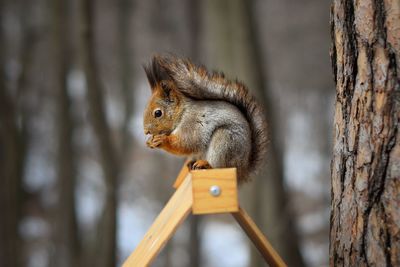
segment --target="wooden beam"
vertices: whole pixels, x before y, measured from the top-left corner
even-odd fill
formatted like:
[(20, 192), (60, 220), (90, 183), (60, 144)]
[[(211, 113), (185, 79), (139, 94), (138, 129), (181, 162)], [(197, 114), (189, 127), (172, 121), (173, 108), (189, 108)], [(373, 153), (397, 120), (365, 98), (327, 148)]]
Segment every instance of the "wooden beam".
[(161, 212), (134, 251), (123, 264), (123, 267), (130, 267), (147, 266), (151, 263), (174, 233), (179, 225), (181, 224), (191, 211), (192, 205), (192, 187), (191, 174), (188, 174), (174, 194)]
[(188, 169), (187, 165), (190, 161), (188, 158), (183, 165), (173, 185), (173, 188), (178, 189), (181, 184), (184, 180), (186, 176), (187, 176), (189, 172), (189, 167)]
[(251, 218), (240, 206), (238, 212), (231, 213), (236, 220), (252, 241), (268, 264), (272, 267), (285, 267), (287, 266), (283, 260), (280, 256), (275, 250), (269, 242), (264, 235)]

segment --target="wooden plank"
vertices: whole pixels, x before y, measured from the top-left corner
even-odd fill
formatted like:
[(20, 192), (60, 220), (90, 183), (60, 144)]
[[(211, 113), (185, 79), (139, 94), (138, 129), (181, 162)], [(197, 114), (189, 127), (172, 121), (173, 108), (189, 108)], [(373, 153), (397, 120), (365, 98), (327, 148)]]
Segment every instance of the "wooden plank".
[[(225, 169), (191, 170), (192, 177), (193, 197), (193, 214), (205, 214), (215, 213), (238, 212), (238, 196), (237, 189), (236, 168), (223, 168)], [(220, 190), (220, 195), (214, 197), (210, 192), (211, 186), (218, 186)]]
[(235, 219), (250, 238), (268, 264), (272, 267), (285, 267), (287, 266), (283, 260), (268, 241), (264, 235), (251, 218), (240, 206), (239, 211), (232, 214)]
[(178, 188), (184, 180), (187, 175), (189, 172), (189, 167), (188, 169), (187, 165), (190, 161), (191, 160), (187, 159), (181, 169), (173, 185), (173, 188), (178, 189)]
[(151, 263), (174, 233), (179, 225), (181, 224), (191, 211), (192, 203), (192, 189), (191, 174), (188, 174), (180, 186), (163, 209), (132, 254), (128, 258), (124, 263), (122, 267), (136, 267), (147, 266)]

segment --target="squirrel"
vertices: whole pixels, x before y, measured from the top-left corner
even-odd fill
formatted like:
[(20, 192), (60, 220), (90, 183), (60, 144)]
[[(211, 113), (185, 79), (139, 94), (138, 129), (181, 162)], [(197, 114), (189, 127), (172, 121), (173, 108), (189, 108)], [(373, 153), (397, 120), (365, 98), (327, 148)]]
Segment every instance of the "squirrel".
[(187, 167), (191, 169), (199, 169), (237, 167), (238, 182), (242, 183), (248, 181), (250, 177), (258, 168), (266, 153), (268, 140), (267, 135), (267, 126), (263, 110), (244, 84), (238, 81), (231, 81), (226, 79), (222, 72), (208, 72), (205, 67), (195, 65), (189, 60), (170, 55), (156, 55), (144, 69), (151, 88), (152, 94), (144, 113), (144, 133), (151, 136), (146, 141), (147, 146), (151, 148), (159, 148), (176, 155), (188, 156), (191, 160)]

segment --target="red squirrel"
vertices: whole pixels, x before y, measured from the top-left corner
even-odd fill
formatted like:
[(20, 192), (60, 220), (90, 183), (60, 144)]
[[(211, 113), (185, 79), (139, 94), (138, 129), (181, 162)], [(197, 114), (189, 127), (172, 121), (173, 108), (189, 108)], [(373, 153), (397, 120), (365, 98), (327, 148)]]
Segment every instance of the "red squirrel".
[(153, 56), (151, 63), (144, 67), (152, 94), (144, 113), (144, 131), (146, 135), (150, 135), (146, 143), (150, 148), (159, 148), (174, 154), (189, 157), (191, 161), (188, 167), (192, 169), (198, 169), (236, 167), (239, 183), (247, 181), (258, 168), (265, 156), (267, 147), (267, 126), (263, 110), (242, 82), (226, 80), (224, 73), (208, 72), (204, 67), (194, 65), (190, 60), (168, 55)]

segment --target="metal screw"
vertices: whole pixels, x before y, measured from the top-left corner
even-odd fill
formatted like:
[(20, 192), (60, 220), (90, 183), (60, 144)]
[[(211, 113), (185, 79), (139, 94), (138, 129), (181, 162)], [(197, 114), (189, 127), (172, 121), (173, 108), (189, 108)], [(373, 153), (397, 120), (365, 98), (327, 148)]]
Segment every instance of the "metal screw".
[(219, 186), (215, 185), (214, 185), (210, 187), (209, 191), (212, 196), (217, 197), (221, 194), (221, 188)]

